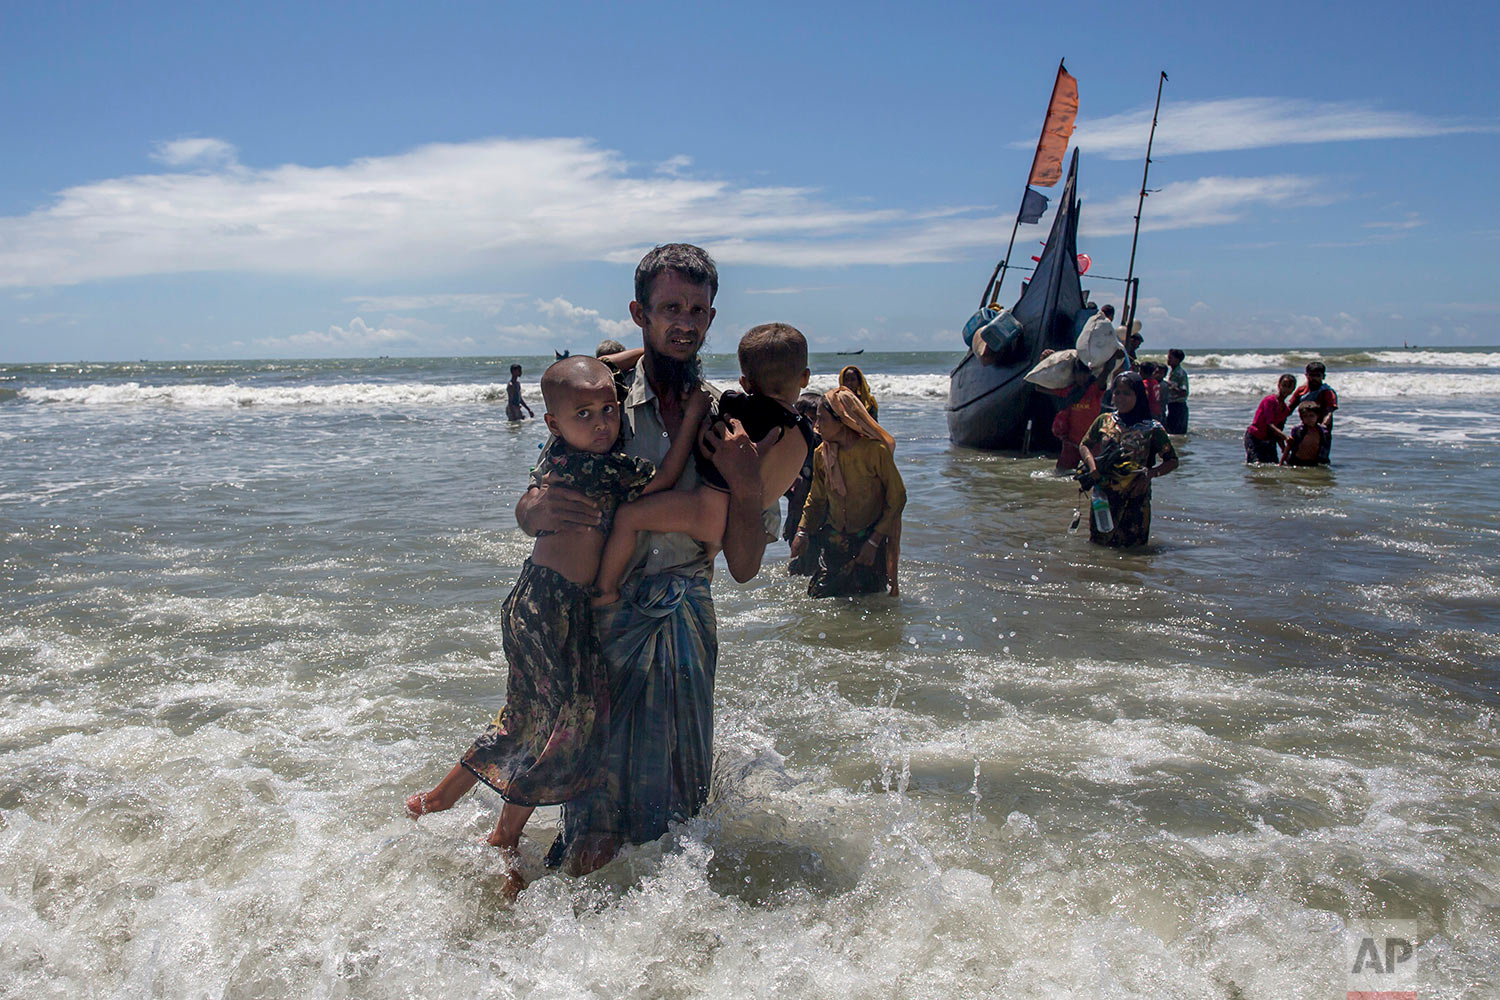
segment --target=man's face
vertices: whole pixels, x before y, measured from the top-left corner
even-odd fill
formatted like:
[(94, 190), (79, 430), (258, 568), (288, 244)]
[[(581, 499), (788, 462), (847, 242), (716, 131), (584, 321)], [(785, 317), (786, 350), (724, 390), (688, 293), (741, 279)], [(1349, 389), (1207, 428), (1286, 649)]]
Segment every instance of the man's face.
[(1310, 388), (1316, 388), (1320, 386), (1324, 379), (1324, 371), (1308, 368), (1306, 372), (1307, 381)]
[(667, 270), (657, 275), (652, 283), (648, 305), (632, 301), (630, 308), (632, 318), (643, 331), (643, 341), (647, 352), (667, 357), (679, 362), (687, 362), (693, 359), (701, 348), (715, 314), (708, 285), (694, 283), (676, 271)]

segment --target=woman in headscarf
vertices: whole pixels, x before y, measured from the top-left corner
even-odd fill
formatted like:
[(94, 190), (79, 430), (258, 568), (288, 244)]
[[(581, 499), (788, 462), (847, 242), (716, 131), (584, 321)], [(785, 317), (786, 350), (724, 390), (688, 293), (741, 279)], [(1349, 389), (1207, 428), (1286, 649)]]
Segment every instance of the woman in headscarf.
[(817, 428), (822, 440), (815, 454), (812, 486), (790, 551), (794, 558), (801, 555), (814, 535), (821, 550), (818, 564), (807, 593), (815, 597), (881, 592), (893, 578), (890, 568), (890, 550), (906, 500), (905, 486), (893, 458), (894, 438), (874, 421), (852, 390), (840, 386), (826, 394), (818, 407)]
[(856, 396), (870, 417), (878, 420), (878, 404), (872, 394), (867, 381), (861, 369), (852, 365), (843, 368), (840, 373), (839, 382), (840, 386), (847, 388)]
[(1101, 532), (1094, 518), (1090, 519), (1090, 541), (1118, 548), (1145, 544), (1149, 537), (1151, 513), (1151, 480), (1175, 470), (1180, 462), (1164, 427), (1152, 418), (1144, 384), (1139, 374), (1132, 371), (1117, 375), (1112, 384), (1115, 412), (1101, 413), (1082, 440), (1081, 459), (1089, 475), (1108, 501), (1113, 527), (1109, 532)]

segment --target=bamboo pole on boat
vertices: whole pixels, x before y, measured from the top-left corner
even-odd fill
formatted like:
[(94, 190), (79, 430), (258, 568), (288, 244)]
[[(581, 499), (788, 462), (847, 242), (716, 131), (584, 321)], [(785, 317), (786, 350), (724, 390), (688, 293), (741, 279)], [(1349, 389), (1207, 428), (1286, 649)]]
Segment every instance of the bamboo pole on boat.
[(1134, 265), (1144, 200), (1148, 193), (1147, 186), (1155, 130), (1156, 130), (1163, 87), (1168, 78), (1166, 71), (1161, 71), (1143, 172), (1143, 179), (1138, 201), (1138, 206), (1134, 221), (1134, 229), (1126, 281), (1126, 293), (1131, 296), (1128, 309), (1122, 310), (1124, 325), (1127, 331), (1132, 327), (1137, 307), (1139, 284), (1134, 279)]

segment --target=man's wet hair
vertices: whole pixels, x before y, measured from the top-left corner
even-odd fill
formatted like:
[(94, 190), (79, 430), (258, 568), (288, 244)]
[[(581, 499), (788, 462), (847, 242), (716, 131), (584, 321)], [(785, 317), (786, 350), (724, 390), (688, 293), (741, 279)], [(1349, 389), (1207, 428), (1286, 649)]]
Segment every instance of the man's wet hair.
[(1320, 361), (1314, 361), (1306, 364), (1305, 372), (1310, 375), (1315, 374), (1321, 377), (1326, 376), (1326, 367), (1324, 363)]
[(620, 341), (612, 339), (604, 339), (597, 345), (595, 353), (595, 357), (602, 357), (608, 355), (621, 353), (626, 350), (625, 346)]
[(635, 272), (634, 283), (635, 301), (648, 310), (650, 306), (649, 297), (655, 277), (667, 271), (675, 271), (692, 284), (708, 286), (710, 302), (716, 297), (718, 286), (718, 273), (714, 261), (706, 251), (692, 244), (672, 243), (655, 247), (642, 258)]
[(796, 388), (808, 366), (808, 347), (804, 335), (791, 325), (777, 322), (759, 325), (751, 329), (742, 337), (738, 346), (738, 358), (741, 371), (760, 391), (776, 395), (786, 395), (789, 389)]
[(566, 396), (571, 393), (599, 385), (612, 385), (613, 379), (612, 372), (603, 362), (595, 358), (579, 355), (574, 355), (554, 362), (544, 372), (540, 381), (540, 389), (548, 411), (555, 414), (562, 411)]

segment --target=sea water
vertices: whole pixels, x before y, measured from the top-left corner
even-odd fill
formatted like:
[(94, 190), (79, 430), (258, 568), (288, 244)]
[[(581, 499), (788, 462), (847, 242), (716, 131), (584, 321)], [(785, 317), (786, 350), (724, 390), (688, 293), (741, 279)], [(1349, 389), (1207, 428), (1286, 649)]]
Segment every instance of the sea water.
[[(23, 997), (1107, 997), (1342, 998), (1349, 941), (1395, 921), (1416, 942), (1423, 998), (1500, 996), (1500, 691), (1500, 348), (1326, 353), (1340, 398), (1331, 469), (1245, 467), (1240, 436), (1259, 398), (1315, 351), (1190, 353), (1192, 432), (1177, 441), (1182, 467), (1156, 483), (1151, 545), (1125, 553), (1066, 532), (1080, 495), (1047, 459), (968, 451), (948, 443), (944, 407), (954, 353), (815, 355), (813, 387), (828, 388), (847, 360), (868, 372), (908, 487), (899, 596), (811, 601), (775, 543), (751, 584), (715, 575), (720, 628), (713, 799), (705, 813), (586, 879), (549, 874), (540, 863), (558, 812), (539, 809), (522, 846), (531, 885), (512, 906), (502, 900), (497, 853), (481, 844), (500, 802), (481, 789), (449, 812), (408, 820), (401, 799), (437, 780), (505, 699), (497, 610), (530, 548), (512, 514), (545, 428), (503, 419), (508, 363), (521, 360), (532, 406), (543, 358), (30, 365), (0, 367), (0, 995)], [(709, 374), (729, 382), (734, 360), (709, 357)]]

